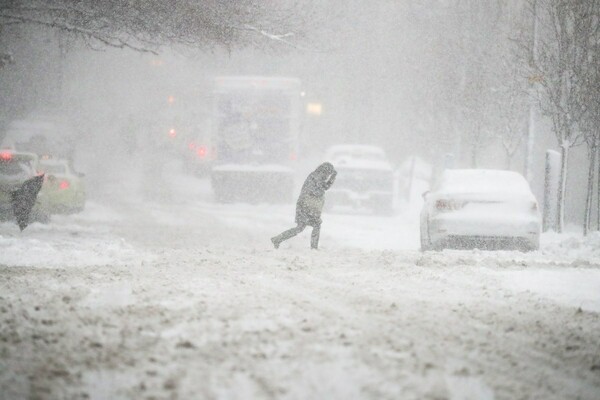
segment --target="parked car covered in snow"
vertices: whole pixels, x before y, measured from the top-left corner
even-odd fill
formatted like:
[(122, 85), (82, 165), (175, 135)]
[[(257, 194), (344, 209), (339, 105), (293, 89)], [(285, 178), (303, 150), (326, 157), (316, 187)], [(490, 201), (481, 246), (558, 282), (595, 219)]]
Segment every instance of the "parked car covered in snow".
[(45, 206), (48, 211), (52, 213), (65, 213), (78, 212), (84, 210), (86, 199), (86, 192), (82, 174), (74, 172), (67, 160), (59, 159), (41, 159), (38, 169), (45, 174), (45, 181), (42, 189), (46, 202)]
[(330, 209), (335, 206), (349, 206), (355, 209), (365, 208), (381, 214), (391, 214), (393, 210), (393, 196), (394, 190), (393, 169), (384, 152), (380, 147), (369, 145), (346, 145), (334, 145), (326, 152), (326, 160), (332, 162), (338, 172), (336, 182), (328, 192), (326, 207)]
[(474, 248), (493, 249), (502, 248), (528, 251), (538, 249), (541, 226), (541, 219), (536, 199), (523, 175), (512, 171), (465, 169), (445, 170), (432, 190), (424, 194), (424, 204), (421, 214), (420, 233), (422, 250), (440, 250), (444, 248)]

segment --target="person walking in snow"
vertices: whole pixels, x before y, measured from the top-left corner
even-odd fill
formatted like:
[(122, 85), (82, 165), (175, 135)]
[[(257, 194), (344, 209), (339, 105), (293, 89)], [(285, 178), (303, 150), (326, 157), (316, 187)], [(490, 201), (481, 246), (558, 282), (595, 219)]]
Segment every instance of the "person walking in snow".
[(309, 174), (302, 187), (301, 192), (296, 205), (296, 215), (295, 220), (298, 225), (270, 239), (277, 250), (282, 242), (297, 235), (301, 232), (308, 226), (312, 226), (311, 245), (311, 249), (317, 249), (319, 241), (322, 209), (323, 209), (325, 191), (331, 187), (335, 180), (337, 173), (331, 163), (326, 162), (318, 166), (316, 170)]

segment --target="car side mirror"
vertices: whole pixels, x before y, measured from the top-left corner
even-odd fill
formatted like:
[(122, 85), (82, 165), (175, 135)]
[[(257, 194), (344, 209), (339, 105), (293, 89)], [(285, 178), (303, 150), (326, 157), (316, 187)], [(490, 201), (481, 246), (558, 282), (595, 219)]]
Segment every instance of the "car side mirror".
[(430, 192), (431, 191), (426, 191), (422, 193), (422, 198), (425, 200), (428, 195)]

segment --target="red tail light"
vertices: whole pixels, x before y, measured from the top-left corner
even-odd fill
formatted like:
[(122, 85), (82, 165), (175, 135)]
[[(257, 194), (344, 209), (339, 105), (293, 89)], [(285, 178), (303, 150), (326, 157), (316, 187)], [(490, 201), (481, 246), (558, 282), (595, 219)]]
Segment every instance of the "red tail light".
[(171, 128), (168, 132), (169, 137), (174, 138), (176, 137), (177, 133), (175, 129), (173, 128)]
[(207, 151), (206, 147), (202, 146), (198, 146), (196, 151), (197, 155), (202, 158), (203, 158), (207, 155)]
[(441, 199), (436, 201), (436, 203), (435, 208), (440, 211), (450, 211), (457, 210), (463, 207), (466, 203), (454, 200)]
[(0, 159), (4, 161), (8, 161), (12, 159), (12, 153), (8, 152), (0, 152)]
[(59, 188), (62, 190), (68, 189), (70, 187), (70, 183), (66, 180), (64, 180), (59, 183)]

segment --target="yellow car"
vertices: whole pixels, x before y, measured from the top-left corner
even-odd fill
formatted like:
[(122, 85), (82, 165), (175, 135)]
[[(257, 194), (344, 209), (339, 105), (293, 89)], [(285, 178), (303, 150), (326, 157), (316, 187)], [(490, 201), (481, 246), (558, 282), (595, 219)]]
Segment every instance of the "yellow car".
[(44, 207), (51, 213), (68, 213), (79, 212), (84, 209), (86, 200), (86, 192), (82, 174), (75, 173), (67, 160), (61, 159), (41, 159), (39, 163), (38, 169), (45, 174), (45, 181), (40, 193), (44, 200)]

